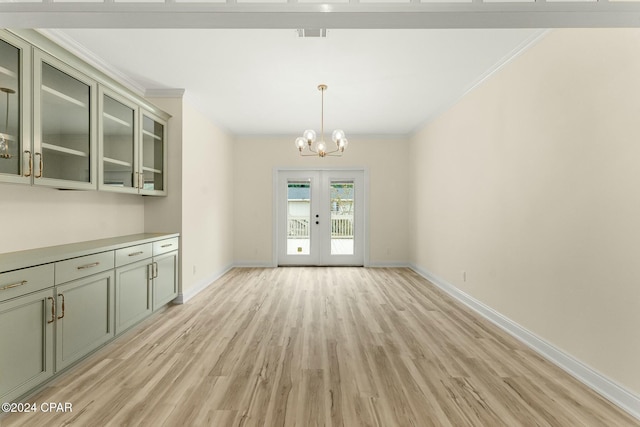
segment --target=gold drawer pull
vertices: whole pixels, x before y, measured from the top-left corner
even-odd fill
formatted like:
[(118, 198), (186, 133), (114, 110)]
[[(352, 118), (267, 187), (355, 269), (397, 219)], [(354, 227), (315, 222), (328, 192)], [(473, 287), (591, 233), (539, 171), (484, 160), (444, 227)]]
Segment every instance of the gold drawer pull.
[(65, 312), (65, 299), (63, 294), (58, 294), (58, 297), (61, 297), (62, 301), (62, 311), (61, 316), (57, 317), (59, 320), (64, 318)]
[(27, 150), (25, 150), (24, 153), (29, 155), (29, 172), (26, 174), (24, 174), (25, 177), (29, 177), (32, 175), (33, 169), (33, 160), (31, 151)]
[(161, 245), (161, 248), (169, 247), (173, 245), (174, 244), (163, 244), (165, 245)]
[(95, 262), (93, 263), (81, 266), (78, 266), (77, 269), (79, 270), (91, 268), (99, 265), (101, 263), (99, 262)]
[(27, 283), (29, 282), (27, 280), (23, 280), (23, 281), (8, 285), (4, 286), (0, 288), (0, 291), (5, 290), (28, 284)]
[(54, 298), (50, 297), (48, 297), (48, 300), (51, 300), (51, 319), (47, 321), (48, 324), (53, 323), (55, 320), (55, 302)]
[(136, 256), (144, 253), (144, 251), (139, 251), (137, 252), (136, 252), (128, 254), (128, 256)]
[(34, 178), (42, 178), (43, 176), (43, 157), (41, 153), (35, 152), (34, 155), (34, 160), (37, 155), (39, 158), (39, 173), (36, 175), (34, 175)]

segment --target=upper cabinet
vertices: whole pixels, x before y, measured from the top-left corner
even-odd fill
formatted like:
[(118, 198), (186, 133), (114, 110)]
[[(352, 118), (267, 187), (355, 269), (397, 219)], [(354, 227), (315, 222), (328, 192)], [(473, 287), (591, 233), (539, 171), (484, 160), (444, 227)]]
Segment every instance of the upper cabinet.
[(110, 90), (101, 86), (99, 103), (100, 119), (99, 132), (100, 168), (99, 186), (101, 190), (148, 195), (166, 195), (166, 132), (167, 126), (165, 120)]
[(88, 189), (95, 189), (97, 173), (94, 166), (95, 138), (95, 103), (97, 86), (95, 82), (53, 57), (38, 50), (34, 51), (34, 102), (33, 175), (35, 184), (53, 186), (57, 188)]
[(138, 177), (138, 138), (137, 131), (139, 119), (139, 110), (136, 104), (100, 86), (99, 107), (101, 113), (99, 124), (99, 134), (100, 166), (99, 189), (103, 190), (130, 193), (138, 193), (139, 182)]
[(167, 135), (167, 120), (171, 117), (106, 75), (64, 50), (33, 30), (0, 30), (0, 182), (22, 183), (46, 186), (61, 189), (96, 190), (159, 196), (166, 195)]
[(29, 183), (29, 174), (28, 159), (31, 144), (30, 139), (29, 115), (30, 109), (29, 74), (31, 67), (31, 49), (30, 45), (5, 31), (0, 30), (0, 181), (8, 182)]
[(140, 149), (141, 183), (140, 188), (142, 194), (155, 195), (166, 195), (166, 176), (165, 172), (167, 163), (166, 134), (167, 128), (166, 121), (148, 111), (142, 110), (141, 116), (142, 120), (141, 139), (142, 143)]

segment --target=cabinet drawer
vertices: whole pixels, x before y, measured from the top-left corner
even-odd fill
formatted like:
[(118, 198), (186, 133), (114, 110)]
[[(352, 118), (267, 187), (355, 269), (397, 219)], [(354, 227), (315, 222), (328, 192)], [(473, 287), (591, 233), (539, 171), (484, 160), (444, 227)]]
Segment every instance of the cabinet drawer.
[(162, 254), (176, 250), (179, 248), (178, 237), (157, 241), (153, 243), (153, 254), (154, 256)]
[(109, 251), (71, 259), (55, 263), (55, 281), (56, 285), (94, 274), (114, 268), (114, 251)]
[(115, 263), (116, 267), (128, 264), (152, 257), (153, 253), (153, 246), (152, 242), (147, 244), (144, 244), (120, 249), (115, 251)]
[(0, 274), (0, 301), (6, 300), (49, 287), (53, 287), (54, 283), (54, 264), (47, 264), (40, 266), (17, 270)]

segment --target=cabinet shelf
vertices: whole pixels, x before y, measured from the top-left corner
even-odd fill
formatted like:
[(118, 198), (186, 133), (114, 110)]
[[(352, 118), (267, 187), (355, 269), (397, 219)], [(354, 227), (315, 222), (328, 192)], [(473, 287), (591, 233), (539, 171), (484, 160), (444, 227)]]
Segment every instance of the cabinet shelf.
[(15, 137), (13, 135), (2, 133), (0, 133), (0, 137), (4, 137), (5, 140), (11, 141), (15, 141)]
[(161, 170), (147, 167), (143, 167), (143, 171), (147, 172), (151, 172), (161, 174), (162, 172)]
[(153, 138), (160, 141), (162, 140), (162, 137), (159, 136), (154, 134), (153, 133), (146, 130), (143, 130), (143, 134), (145, 135)]
[(105, 112), (103, 112), (103, 116), (108, 119), (116, 123), (126, 127), (131, 127), (131, 123), (125, 121), (119, 118), (109, 114)]
[(14, 72), (4, 67), (0, 66), (0, 73), (1, 73), (13, 78), (17, 78), (17, 74)]
[(74, 98), (56, 90), (47, 86), (43, 84), (41, 87), (43, 92), (47, 93), (54, 96), (58, 99), (62, 100), (82, 108), (87, 108), (87, 104)]
[(104, 162), (109, 163), (113, 165), (116, 165), (131, 168), (132, 166), (133, 165), (129, 162), (119, 160), (111, 158), (105, 157), (103, 158)]
[(64, 147), (56, 145), (46, 143), (42, 143), (42, 147), (43, 149), (47, 149), (58, 152), (64, 154), (71, 155), (79, 157), (88, 157), (88, 153), (83, 152), (78, 150), (71, 149)]

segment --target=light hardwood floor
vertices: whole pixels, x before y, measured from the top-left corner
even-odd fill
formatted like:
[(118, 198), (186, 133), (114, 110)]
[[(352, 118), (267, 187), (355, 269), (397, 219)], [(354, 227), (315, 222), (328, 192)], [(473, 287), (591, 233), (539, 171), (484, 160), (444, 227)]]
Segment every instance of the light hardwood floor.
[(234, 269), (184, 306), (173, 306), (151, 318), (82, 362), (26, 401), (33, 402), (72, 402), (74, 412), (63, 414), (13, 414), (0, 420), (2, 426), (125, 426), (492, 426), (632, 426), (640, 423), (463, 306), (454, 301), (409, 269), (306, 268)]

